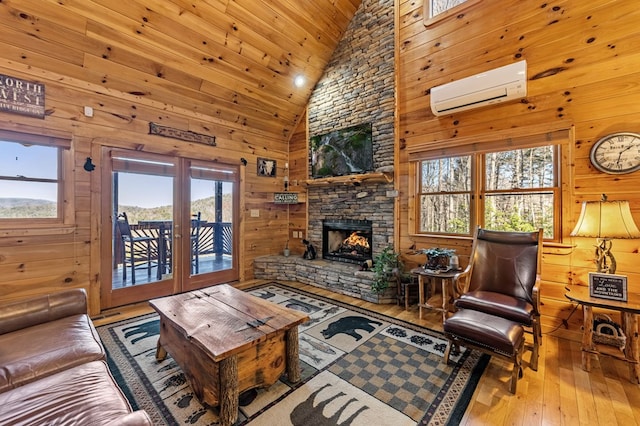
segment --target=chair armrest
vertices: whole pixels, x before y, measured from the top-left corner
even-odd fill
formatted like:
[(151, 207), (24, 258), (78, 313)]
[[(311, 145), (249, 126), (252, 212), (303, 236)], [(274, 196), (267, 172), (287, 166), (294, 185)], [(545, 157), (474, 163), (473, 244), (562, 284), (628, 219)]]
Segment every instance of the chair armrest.
[(463, 271), (457, 274), (453, 278), (453, 289), (458, 293), (454, 295), (454, 298), (458, 298), (461, 295), (467, 292), (469, 287), (470, 279), (471, 264), (469, 264)]
[(536, 278), (535, 283), (532, 289), (532, 300), (534, 308), (534, 311), (538, 314), (540, 314), (540, 289), (541, 279), (540, 275), (536, 275)]
[(83, 314), (87, 314), (87, 300), (86, 291), (82, 288), (78, 288), (35, 297), (21, 300), (0, 306), (0, 334), (3, 334), (73, 315)]

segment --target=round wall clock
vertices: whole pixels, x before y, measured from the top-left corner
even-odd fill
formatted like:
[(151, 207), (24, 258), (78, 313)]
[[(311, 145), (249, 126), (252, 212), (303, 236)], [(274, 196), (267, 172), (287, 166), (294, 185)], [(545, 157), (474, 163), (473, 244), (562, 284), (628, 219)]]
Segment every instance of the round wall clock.
[(602, 172), (612, 174), (622, 174), (629, 173), (640, 170), (640, 134), (631, 132), (622, 132), (608, 135), (601, 138), (592, 146), (590, 153), (590, 158), (591, 162), (596, 169)]

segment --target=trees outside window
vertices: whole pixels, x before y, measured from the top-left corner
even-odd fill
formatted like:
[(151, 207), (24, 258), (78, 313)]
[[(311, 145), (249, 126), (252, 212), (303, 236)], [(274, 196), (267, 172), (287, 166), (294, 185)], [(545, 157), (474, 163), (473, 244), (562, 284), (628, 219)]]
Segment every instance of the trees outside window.
[(470, 209), (473, 192), (472, 165), (472, 156), (468, 156), (442, 158), (422, 161), (420, 168), (420, 232), (433, 233), (460, 234), (470, 234), (471, 220)]
[(532, 231), (543, 227), (545, 239), (555, 239), (559, 228), (560, 194), (558, 150), (557, 144), (526, 148), (423, 160), (418, 162), (418, 210), (419, 226), (418, 233), (433, 234), (470, 235), (477, 225), (488, 229), (508, 231)]

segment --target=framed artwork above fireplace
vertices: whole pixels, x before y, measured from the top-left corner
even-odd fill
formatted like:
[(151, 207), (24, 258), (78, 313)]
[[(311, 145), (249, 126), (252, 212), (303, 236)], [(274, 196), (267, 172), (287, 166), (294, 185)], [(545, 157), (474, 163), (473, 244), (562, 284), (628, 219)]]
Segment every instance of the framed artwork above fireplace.
[(363, 174), (374, 170), (372, 127), (372, 123), (366, 123), (310, 137), (311, 174), (312, 178), (320, 178), (358, 174)]

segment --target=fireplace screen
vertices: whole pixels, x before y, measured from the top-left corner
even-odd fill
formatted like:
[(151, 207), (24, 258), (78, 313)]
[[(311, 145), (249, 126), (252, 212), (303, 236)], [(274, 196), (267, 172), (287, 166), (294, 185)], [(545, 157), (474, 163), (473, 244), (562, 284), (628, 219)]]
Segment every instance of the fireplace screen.
[(323, 259), (355, 263), (361, 263), (366, 260), (372, 259), (371, 241), (372, 235), (372, 225), (371, 221), (365, 220), (325, 220), (323, 223)]

